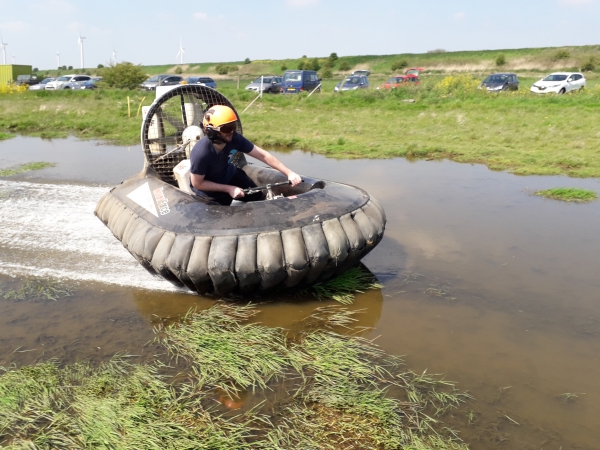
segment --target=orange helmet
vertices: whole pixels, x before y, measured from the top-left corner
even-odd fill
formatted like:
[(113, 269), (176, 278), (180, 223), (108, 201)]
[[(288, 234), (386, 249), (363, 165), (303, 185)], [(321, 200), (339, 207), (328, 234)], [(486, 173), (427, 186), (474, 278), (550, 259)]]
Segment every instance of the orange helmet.
[(234, 122), (238, 120), (236, 113), (229, 107), (224, 105), (214, 105), (208, 109), (204, 115), (202, 124), (205, 129), (210, 128), (217, 130), (223, 125)]

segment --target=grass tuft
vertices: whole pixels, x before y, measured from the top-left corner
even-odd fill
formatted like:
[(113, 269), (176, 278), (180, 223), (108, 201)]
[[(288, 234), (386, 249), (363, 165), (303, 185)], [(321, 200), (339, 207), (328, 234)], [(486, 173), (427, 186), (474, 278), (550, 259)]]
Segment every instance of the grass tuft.
[(8, 290), (0, 289), (0, 298), (11, 300), (17, 302), (25, 300), (37, 302), (42, 301), (56, 301), (58, 298), (72, 295), (73, 291), (67, 287), (63, 286), (58, 281), (33, 279), (31, 280), (27, 280), (21, 288), (14, 290)]
[(574, 188), (552, 188), (552, 189), (536, 191), (534, 194), (542, 197), (569, 202), (587, 203), (597, 199), (597, 193), (593, 191), (584, 189)]
[(355, 267), (348, 270), (335, 278), (320, 284), (311, 287), (309, 291), (319, 300), (331, 299), (345, 305), (352, 304), (355, 293), (362, 293), (366, 290), (371, 289), (381, 289), (383, 287), (370, 272), (366, 272), (359, 267)]
[(34, 162), (25, 164), (6, 169), (0, 170), (0, 177), (6, 177), (16, 175), (25, 172), (35, 170), (39, 170), (44, 169), (50, 167), (54, 167), (55, 165), (54, 163), (44, 162)]

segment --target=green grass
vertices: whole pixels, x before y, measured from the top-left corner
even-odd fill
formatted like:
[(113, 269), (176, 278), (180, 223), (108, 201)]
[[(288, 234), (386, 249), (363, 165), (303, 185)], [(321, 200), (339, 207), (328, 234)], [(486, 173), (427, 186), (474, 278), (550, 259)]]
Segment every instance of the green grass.
[(587, 203), (597, 199), (597, 193), (594, 191), (576, 188), (553, 188), (551, 189), (537, 191), (533, 194), (543, 197), (556, 200), (571, 202)]
[[(245, 135), (260, 146), (302, 149), (336, 158), (379, 158), (408, 157), (432, 159), (449, 158), (459, 162), (481, 163), (494, 170), (504, 170), (523, 175), (568, 175), (574, 177), (600, 177), (600, 137), (596, 130), (596, 116), (600, 108), (600, 85), (592, 78), (584, 91), (566, 95), (537, 96), (529, 93), (528, 88), (535, 78), (523, 78), (521, 91), (513, 93), (492, 94), (475, 89), (476, 81), (441, 90), (442, 75), (424, 76), (421, 86), (384, 92), (374, 89), (336, 94), (332, 93), (336, 80), (325, 81), (323, 93), (297, 96), (266, 95), (241, 115)], [(0, 118), (0, 131), (51, 137), (59, 137), (73, 134), (79, 137), (101, 139), (116, 143), (133, 145), (139, 142), (140, 117), (128, 117), (126, 100), (129, 95), (134, 116), (140, 104), (149, 105), (153, 99), (153, 94), (114, 90), (100, 90), (93, 92), (33, 92), (0, 98), (3, 114)], [(230, 99), (240, 112), (255, 98), (254, 94), (237, 88), (235, 82), (219, 82), (219, 90)], [(378, 82), (376, 77), (370, 81), (375, 87)], [(414, 99), (415, 103), (406, 103), (406, 99)]]
[(0, 141), (5, 140), (7, 140), (15, 137), (15, 135), (14, 134), (4, 133), (0, 132)]
[[(341, 308), (322, 308), (311, 320), (321, 321), (322, 329), (307, 328), (288, 338), (286, 331), (248, 322), (257, 311), (249, 307), (239, 308), (218, 304), (206, 311), (188, 314), (184, 321), (157, 331), (172, 356), (184, 357), (188, 363), (175, 378), (167, 378), (164, 372), (168, 368), (158, 359), (150, 364), (133, 364), (123, 355), (96, 366), (82, 362), (62, 367), (56, 362), (0, 369), (0, 447), (10, 449), (32, 448), (47, 449), (89, 448), (112, 449), (223, 449), (360, 448), (426, 450), (468, 449), (439, 419), (449, 411), (457, 408), (469, 399), (469, 395), (456, 390), (453, 384), (435, 376), (419, 375), (405, 368), (400, 359), (387, 355), (372, 342), (355, 336), (350, 326), (347, 334), (336, 333), (330, 327), (350, 323), (352, 313)], [(273, 385), (274, 374), (284, 380), (275, 403), (261, 403), (241, 414), (228, 414), (214, 405), (221, 388), (242, 390), (253, 389), (258, 393)]]
[(31, 301), (55, 301), (59, 298), (72, 295), (73, 291), (71, 289), (56, 281), (45, 279), (29, 279), (24, 281), (21, 287), (17, 289), (9, 289), (0, 284), (0, 298), (17, 302), (26, 300)]
[(10, 168), (0, 170), (0, 177), (6, 177), (16, 175), (24, 172), (44, 169), (50, 167), (54, 167), (55, 165), (54, 163), (42, 162), (34, 162), (30, 163), (24, 164)]
[(331, 299), (343, 304), (351, 304), (356, 293), (361, 293), (365, 290), (372, 289), (381, 289), (383, 286), (376, 280), (372, 274), (365, 271), (357, 267), (348, 270), (336, 277), (323, 283), (312, 286), (308, 291), (314, 295), (318, 300)]

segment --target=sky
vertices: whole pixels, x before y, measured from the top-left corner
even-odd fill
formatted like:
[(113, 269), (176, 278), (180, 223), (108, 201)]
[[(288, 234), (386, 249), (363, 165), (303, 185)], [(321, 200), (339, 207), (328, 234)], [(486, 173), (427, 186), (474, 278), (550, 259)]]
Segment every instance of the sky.
[[(32, 0), (26, 1), (0, 0), (0, 32), (6, 49), (6, 64), (26, 64), (43, 70), (57, 68), (57, 51), (60, 55), (60, 64), (80, 68), (79, 35), (83, 37), (85, 68), (108, 64), (116, 51), (117, 60), (145, 65), (174, 64), (180, 61), (177, 56), (181, 41), (184, 52), (183, 63), (244, 61), (243, 60), (299, 58), (304, 55), (323, 58), (335, 51), (339, 56), (423, 53), (437, 48), (448, 51), (591, 45), (600, 43), (600, 0), (498, 0), (492, 1), (406, 0), (234, 0), (206, 1), (170, 0), (122, 1)], [(0, 65), (4, 56), (0, 50)]]

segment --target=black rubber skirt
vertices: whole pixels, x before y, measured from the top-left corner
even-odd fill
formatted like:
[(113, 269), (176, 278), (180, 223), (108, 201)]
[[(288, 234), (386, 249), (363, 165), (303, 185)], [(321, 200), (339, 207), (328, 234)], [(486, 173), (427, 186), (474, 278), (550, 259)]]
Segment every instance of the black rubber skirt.
[[(202, 294), (212, 292), (219, 295), (310, 285), (336, 275), (355, 265), (381, 241), (387, 220), (384, 211), (377, 201), (360, 188), (328, 181), (306, 178), (299, 185), (274, 188), (274, 193), (285, 197), (230, 206), (215, 205), (210, 199), (188, 194), (161, 179), (151, 167), (146, 167), (142, 172), (116, 186), (99, 201), (95, 213), (138, 261), (147, 269), (178, 285)], [(282, 174), (271, 169), (246, 165), (242, 169), (259, 185), (286, 181)]]

